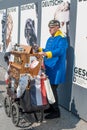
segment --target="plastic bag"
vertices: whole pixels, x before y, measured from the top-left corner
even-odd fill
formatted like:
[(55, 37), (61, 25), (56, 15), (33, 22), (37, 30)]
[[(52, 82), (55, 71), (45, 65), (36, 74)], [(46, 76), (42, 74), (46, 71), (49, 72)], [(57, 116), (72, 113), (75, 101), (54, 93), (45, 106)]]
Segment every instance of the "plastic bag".
[(17, 98), (21, 97), (25, 90), (28, 84), (29, 77), (27, 76), (29, 75), (24, 75), (20, 77), (19, 82), (17, 89)]
[(51, 87), (48, 77), (44, 82), (46, 90), (48, 102), (51, 104), (55, 103), (55, 98), (53, 92), (51, 88)]

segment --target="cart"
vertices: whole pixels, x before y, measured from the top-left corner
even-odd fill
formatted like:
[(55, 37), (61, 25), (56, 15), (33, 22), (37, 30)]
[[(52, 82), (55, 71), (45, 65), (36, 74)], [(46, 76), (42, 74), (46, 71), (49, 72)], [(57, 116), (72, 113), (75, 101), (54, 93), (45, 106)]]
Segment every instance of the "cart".
[[(35, 86), (34, 87), (34, 82), (35, 78), (39, 75), (40, 80), (41, 78), (42, 85), (43, 83), (43, 82), (46, 78), (46, 76), (42, 74), (46, 73), (45, 72), (43, 65), (42, 67), (43, 57), (36, 53), (34, 53), (31, 46), (26, 46), (20, 45), (22, 46), (17, 46), (12, 50), (10, 54), (11, 58), (10, 57), (9, 63), (10, 67), (8, 72), (9, 76), (9, 80), (7, 90), (7, 95), (4, 100), (4, 105), (5, 111), (7, 116), (12, 118), (12, 121), (15, 126), (19, 126), (18, 125), (20, 121), (21, 115), (25, 115), (32, 114), (34, 115), (35, 121), (40, 121), (40, 123), (43, 119), (44, 109), (47, 109), (49, 107), (46, 95), (44, 97), (44, 93), (45, 92), (44, 88), (42, 88), (44, 92), (43, 91), (43, 95), (44, 101), (43, 106), (42, 104), (36, 105), (31, 105), (31, 101), (32, 103), (30, 96), (33, 97), (31, 94), (32, 91), (34, 93), (33, 89)], [(28, 78), (28, 83), (23, 93), (20, 97), (17, 97), (17, 92), (20, 79), (21, 76), (25, 76), (26, 75), (31, 76), (33, 80), (29, 79)], [(23, 81), (24, 85), (26, 84)], [(33, 82), (33, 86), (32, 84)], [(38, 62), (35, 62), (36, 61)]]

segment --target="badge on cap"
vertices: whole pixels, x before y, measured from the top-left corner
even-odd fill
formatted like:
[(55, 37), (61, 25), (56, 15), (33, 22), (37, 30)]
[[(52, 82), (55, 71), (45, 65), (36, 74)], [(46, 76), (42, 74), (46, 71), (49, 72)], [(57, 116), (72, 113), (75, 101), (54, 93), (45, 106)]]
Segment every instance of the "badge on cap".
[(48, 27), (57, 26), (61, 27), (60, 26), (60, 22), (57, 20), (51, 20), (48, 25)]

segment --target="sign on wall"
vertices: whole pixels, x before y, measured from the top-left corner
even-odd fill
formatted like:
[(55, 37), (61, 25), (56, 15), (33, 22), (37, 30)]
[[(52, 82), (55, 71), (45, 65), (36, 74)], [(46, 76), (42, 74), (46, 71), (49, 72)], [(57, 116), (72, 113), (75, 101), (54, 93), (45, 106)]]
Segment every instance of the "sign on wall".
[(75, 47), (75, 57), (74, 72), (73, 79), (73, 83), (85, 88), (87, 88), (87, 62), (86, 58), (87, 54), (87, 19), (85, 15), (85, 12), (87, 12), (87, 1), (82, 0), (78, 0), (77, 9), (77, 19), (76, 28), (76, 32)]
[(50, 35), (49, 33), (48, 24), (50, 20), (55, 19), (60, 21), (61, 27), (61, 29), (60, 27), (61, 31), (65, 34), (63, 35), (69, 35), (69, 22), (70, 18), (69, 20), (70, 5), (70, 0), (55, 0), (57, 1), (51, 0), (43, 0), (42, 3), (42, 12), (41, 27), (41, 46), (44, 47), (45, 47), (46, 41)]
[(7, 50), (11, 51), (9, 50), (11, 46), (17, 43), (18, 43), (18, 7), (10, 7), (12, 8), (8, 8), (7, 11), (7, 16), (6, 29), (6, 49), (7, 47), (6, 52)]
[(21, 11), (20, 26), (20, 44), (28, 45), (32, 45), (31, 46), (36, 43), (37, 43), (37, 24), (38, 20), (37, 7), (38, 9), (37, 3), (30, 3), (32, 4), (21, 5), (20, 11), (21, 9), (20, 13)]
[(6, 39), (5, 41), (6, 31), (6, 9), (2, 9), (4, 10), (0, 10), (0, 52), (2, 52), (5, 46), (5, 43)]

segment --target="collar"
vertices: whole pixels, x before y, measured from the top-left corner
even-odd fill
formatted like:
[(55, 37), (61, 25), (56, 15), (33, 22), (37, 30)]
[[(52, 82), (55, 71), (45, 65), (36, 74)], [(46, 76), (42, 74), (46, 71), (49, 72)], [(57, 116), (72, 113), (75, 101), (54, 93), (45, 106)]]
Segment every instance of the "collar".
[(54, 37), (59, 36), (65, 37), (64, 36), (64, 35), (61, 30), (59, 30), (55, 33)]

